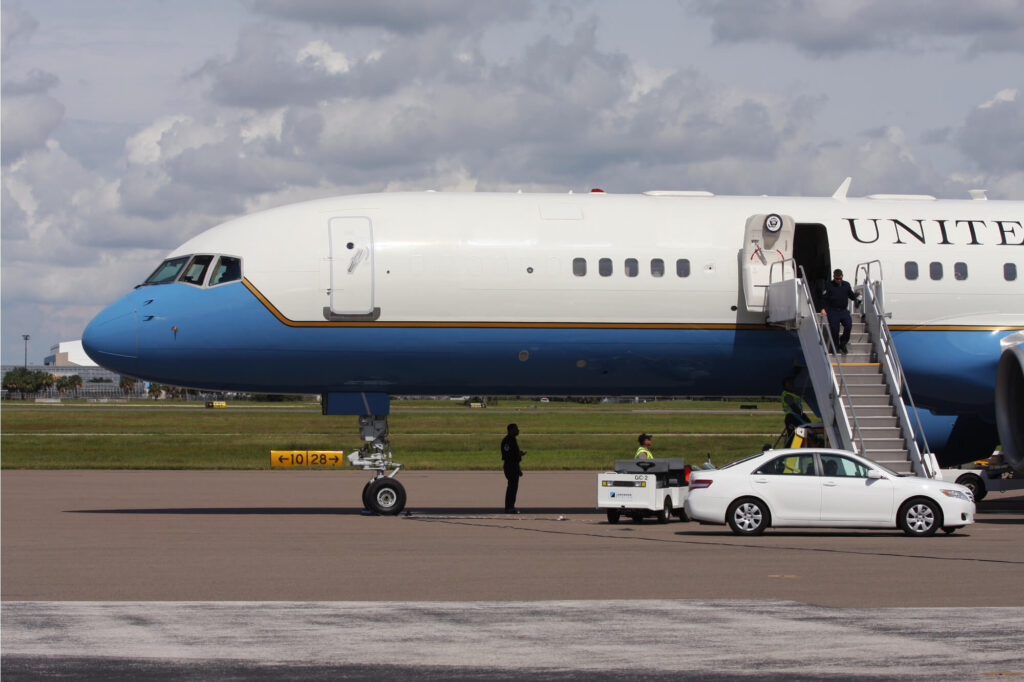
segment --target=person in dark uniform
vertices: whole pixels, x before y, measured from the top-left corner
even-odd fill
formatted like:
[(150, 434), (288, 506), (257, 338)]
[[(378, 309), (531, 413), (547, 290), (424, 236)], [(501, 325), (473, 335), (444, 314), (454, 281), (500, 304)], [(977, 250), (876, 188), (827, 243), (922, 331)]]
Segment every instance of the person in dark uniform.
[[(847, 346), (851, 334), (852, 320), (848, 309), (849, 301), (854, 301), (859, 305), (860, 297), (854, 293), (849, 283), (843, 280), (843, 273), (841, 269), (836, 269), (832, 280), (826, 285), (822, 295), (822, 314), (827, 315), (834, 347), (836, 351), (844, 355), (848, 353)], [(840, 325), (843, 329), (840, 335)]]
[(523, 475), (520, 464), (522, 457), (527, 453), (519, 448), (517, 441), (519, 430), (517, 424), (513, 423), (507, 426), (507, 434), (501, 443), (501, 452), (503, 463), (503, 469), (507, 482), (504, 510), (507, 513), (519, 513), (515, 506), (519, 483), (519, 478)]

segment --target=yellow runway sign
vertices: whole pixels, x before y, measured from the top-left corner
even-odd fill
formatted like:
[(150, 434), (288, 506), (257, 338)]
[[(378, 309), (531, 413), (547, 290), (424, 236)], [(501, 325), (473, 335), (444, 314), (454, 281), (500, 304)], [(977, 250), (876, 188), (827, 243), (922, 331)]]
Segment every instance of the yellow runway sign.
[(321, 451), (317, 450), (309, 451), (289, 450), (287, 451), (271, 451), (271, 467), (339, 467), (344, 466), (344, 451)]

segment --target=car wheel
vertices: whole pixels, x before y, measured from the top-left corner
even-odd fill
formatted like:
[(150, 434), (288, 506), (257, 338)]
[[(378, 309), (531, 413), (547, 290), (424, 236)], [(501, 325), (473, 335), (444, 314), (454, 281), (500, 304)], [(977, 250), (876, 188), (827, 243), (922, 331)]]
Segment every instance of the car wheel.
[(609, 524), (617, 524), (620, 519), (620, 511), (616, 510), (607, 510), (606, 514), (607, 516), (607, 520)]
[(671, 499), (666, 498), (662, 509), (657, 516), (657, 520), (659, 524), (667, 524), (671, 520), (672, 512)]
[(985, 498), (987, 491), (983, 479), (975, 474), (964, 474), (956, 479), (956, 483), (965, 486), (971, 490), (975, 502), (978, 502)]
[(900, 527), (907, 535), (916, 536), (932, 536), (942, 525), (942, 516), (937, 504), (930, 500), (922, 498), (907, 501), (901, 506), (898, 519)]
[(690, 520), (687, 514), (683, 508), (679, 508), (675, 513), (678, 519), (682, 522), (689, 522)]
[(396, 480), (386, 477), (379, 477), (371, 485), (367, 493), (369, 510), (380, 515), (397, 515), (404, 509), (406, 500), (406, 493), (403, 486)]
[(762, 501), (752, 498), (743, 498), (733, 502), (728, 509), (727, 514), (728, 523), (734, 533), (738, 535), (760, 535), (770, 523), (770, 516), (766, 506)]

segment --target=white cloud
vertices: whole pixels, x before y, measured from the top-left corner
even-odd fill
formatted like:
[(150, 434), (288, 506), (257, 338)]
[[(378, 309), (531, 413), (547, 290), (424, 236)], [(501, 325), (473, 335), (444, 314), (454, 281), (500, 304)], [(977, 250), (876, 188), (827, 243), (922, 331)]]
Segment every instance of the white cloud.
[(128, 139), (125, 144), (125, 150), (128, 162), (132, 164), (143, 165), (156, 163), (166, 154), (162, 148), (165, 137), (174, 127), (180, 124), (188, 124), (193, 121), (190, 117), (179, 114), (160, 118)]
[(993, 99), (983, 103), (977, 108), (982, 109), (989, 109), (1001, 103), (1010, 102), (1015, 102), (1018, 90), (1014, 89), (1005, 89), (998, 92)]
[(329, 74), (334, 75), (346, 73), (350, 70), (349, 60), (343, 53), (333, 50), (329, 44), (322, 40), (318, 40), (309, 43), (300, 49), (296, 57), (297, 63), (308, 62)]

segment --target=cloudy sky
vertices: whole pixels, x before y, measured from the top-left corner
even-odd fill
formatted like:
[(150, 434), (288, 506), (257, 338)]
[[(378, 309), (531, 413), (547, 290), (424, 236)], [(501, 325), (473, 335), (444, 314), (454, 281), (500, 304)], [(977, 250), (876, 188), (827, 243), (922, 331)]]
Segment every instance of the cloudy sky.
[(605, 1), (434, 0), (2, 0), (2, 362), (21, 363), (24, 333), (30, 333), (29, 362), (38, 364), (57, 341), (78, 339), (91, 316), (146, 277), (168, 251), (198, 232), (237, 215), (290, 202), (345, 193), (430, 189), (456, 191), (705, 189), (721, 194), (830, 195), (847, 175), (854, 176), (851, 194), (918, 193), (967, 198), (967, 188), (985, 187), (992, 198), (1024, 199), (1024, 0), (913, 0)]

